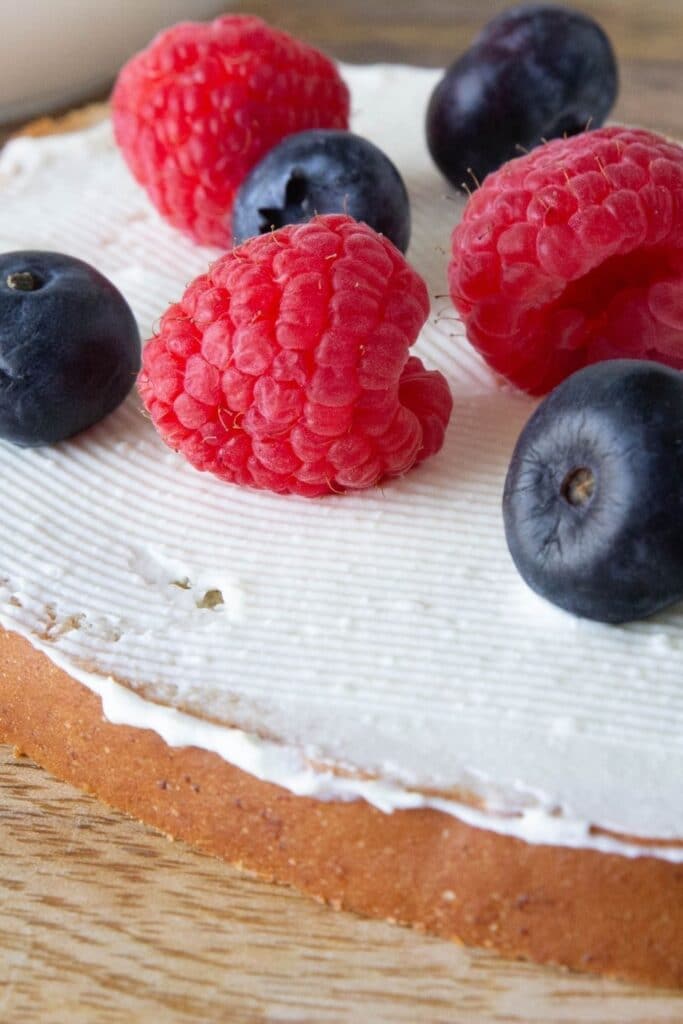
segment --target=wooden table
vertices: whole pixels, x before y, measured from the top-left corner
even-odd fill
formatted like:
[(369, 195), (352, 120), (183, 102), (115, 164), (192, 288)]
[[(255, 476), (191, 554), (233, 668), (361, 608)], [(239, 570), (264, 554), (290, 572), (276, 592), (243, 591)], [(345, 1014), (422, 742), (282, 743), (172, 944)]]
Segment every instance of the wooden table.
[[(0, 1020), (21, 1024), (72, 1024), (256, 1022), (404, 1024), (459, 1024), (467, 1022), (518, 1024), (681, 1024), (683, 997), (502, 960), (488, 953), (471, 951), (403, 929), (327, 910), (291, 891), (265, 884), (160, 836), (57, 781), (31, 763), (0, 747)], [(347, 61), (389, 60), (442, 66), (459, 52), (486, 18), (508, 5), (500, 0), (344, 0), (327, 4), (320, 0), (253, 0), (232, 6), (257, 13)], [(596, 0), (575, 5), (594, 14), (610, 32), (620, 59), (623, 86), (616, 117), (683, 137), (683, 2), (677, 0)]]

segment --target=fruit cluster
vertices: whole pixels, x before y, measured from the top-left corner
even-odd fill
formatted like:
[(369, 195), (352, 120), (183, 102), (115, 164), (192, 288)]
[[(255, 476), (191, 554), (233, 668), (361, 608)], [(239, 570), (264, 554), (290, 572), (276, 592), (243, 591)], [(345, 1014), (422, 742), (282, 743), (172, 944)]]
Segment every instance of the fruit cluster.
[[(601, 128), (617, 94), (617, 66), (609, 40), (593, 19), (565, 8), (540, 4), (513, 8), (494, 19), (437, 84), (426, 115), (427, 141), (435, 162), (452, 184), (474, 191), (452, 239), (449, 287), (469, 340), (496, 371), (530, 394), (552, 393), (524, 429), (511, 463), (504, 498), (505, 531), (515, 564), (533, 589), (577, 614), (616, 622), (648, 614), (683, 596), (683, 552), (678, 527), (683, 506), (683, 397), (683, 159), (681, 147), (641, 129)], [(453, 404), (445, 377), (424, 367), (409, 351), (429, 311), (427, 288), (403, 256), (411, 236), (408, 194), (397, 168), (373, 143), (348, 132), (349, 94), (336, 66), (321, 53), (251, 16), (225, 16), (207, 24), (183, 23), (159, 35), (119, 76), (112, 98), (113, 128), (123, 156), (161, 214), (197, 242), (230, 249), (170, 307), (144, 353), (138, 388), (162, 437), (195, 465), (233, 483), (311, 497), (372, 486), (384, 478), (402, 474), (441, 448)], [(84, 429), (122, 402), (140, 363), (139, 337), (131, 312), (118, 292), (93, 269), (57, 253), (9, 253), (0, 260), (0, 436), (22, 445), (52, 443)]]

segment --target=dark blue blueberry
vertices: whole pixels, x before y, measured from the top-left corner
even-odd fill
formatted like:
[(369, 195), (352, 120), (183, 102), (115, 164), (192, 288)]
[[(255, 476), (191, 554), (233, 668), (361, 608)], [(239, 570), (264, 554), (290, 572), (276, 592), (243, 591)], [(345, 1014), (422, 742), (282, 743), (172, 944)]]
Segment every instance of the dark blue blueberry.
[(525, 427), (515, 448), (505, 485), (503, 508), (508, 546), (519, 572), (533, 590), (557, 605), (577, 615), (606, 622), (619, 623), (646, 617), (683, 598), (683, 373), (653, 362), (617, 359), (584, 368), (563, 382), (541, 403)]
[(235, 244), (289, 224), (304, 223), (317, 214), (345, 213), (386, 236), (403, 252), (407, 250), (410, 234), (410, 207), (405, 185), (396, 167), (380, 149), (370, 142), (347, 131), (329, 130), (312, 130), (288, 136), (262, 159), (244, 181), (237, 195), (232, 216), (233, 239)]
[(105, 277), (84, 262), (59, 253), (30, 251), (0, 254), (0, 438), (25, 446), (55, 443), (91, 426), (117, 407), (132, 388), (140, 363), (140, 337), (133, 314), (121, 294)]
[(484, 177), (507, 161), (549, 139), (573, 134), (601, 126), (614, 104), (618, 88), (618, 74), (613, 48), (601, 27), (587, 15), (562, 7), (543, 5), (525, 5), (508, 10), (490, 22), (468, 50), (448, 70), (432, 95), (427, 114), (427, 141), (433, 159), (446, 178), (456, 187), (473, 189)]

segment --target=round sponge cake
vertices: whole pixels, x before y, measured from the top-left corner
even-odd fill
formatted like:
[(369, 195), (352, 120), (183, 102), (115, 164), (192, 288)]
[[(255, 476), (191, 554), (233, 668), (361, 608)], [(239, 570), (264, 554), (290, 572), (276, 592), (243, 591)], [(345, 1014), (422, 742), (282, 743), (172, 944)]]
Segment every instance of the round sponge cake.
[[(683, 984), (683, 747), (683, 616), (678, 608), (647, 622), (617, 628), (582, 622), (543, 604), (518, 579), (505, 545), (499, 502), (509, 455), (534, 402), (505, 388), (469, 347), (446, 293), (445, 274), (449, 234), (462, 208), (430, 164), (422, 138), (423, 111), (437, 74), (416, 69), (379, 66), (342, 69), (354, 95), (355, 129), (383, 148), (402, 171), (411, 195), (414, 229), (409, 259), (429, 283), (433, 310), (415, 349), (428, 365), (447, 374), (456, 406), (444, 450), (422, 467), (381, 489), (315, 501), (246, 491), (197, 473), (160, 441), (135, 395), (99, 426), (54, 448), (29, 451), (0, 444), (5, 501), (0, 540), (0, 733), (61, 776), (179, 837), (338, 904), (518, 955), (665, 984)], [(111, 278), (130, 301), (147, 338), (163, 310), (218, 252), (196, 247), (162, 223), (124, 168), (106, 121), (72, 134), (14, 140), (0, 156), (1, 247), (60, 249), (90, 261)]]

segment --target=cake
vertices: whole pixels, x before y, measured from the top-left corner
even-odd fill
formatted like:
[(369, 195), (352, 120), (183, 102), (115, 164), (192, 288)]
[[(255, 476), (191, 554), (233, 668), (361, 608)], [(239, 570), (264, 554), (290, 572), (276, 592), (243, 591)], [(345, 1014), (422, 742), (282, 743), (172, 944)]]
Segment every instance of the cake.
[[(4, 502), (0, 530), (0, 739), (14, 744), (53, 772), (174, 836), (340, 906), (532, 959), (664, 985), (683, 985), (683, 689), (683, 614), (679, 608), (621, 628), (580, 620), (541, 601), (519, 579), (505, 545), (500, 503), (510, 453), (535, 403), (502, 383), (468, 344), (447, 294), (445, 272), (450, 234), (465, 201), (449, 191), (429, 159), (422, 137), (424, 111), (439, 74), (429, 70), (379, 65), (341, 69), (353, 95), (353, 129), (378, 144), (401, 169), (411, 196), (413, 232), (408, 258), (428, 283), (433, 309), (414, 350), (449, 379), (455, 408), (443, 451), (409, 474), (372, 490), (314, 501), (231, 486), (197, 472), (161, 443), (134, 392), (116, 412), (86, 433), (51, 448), (21, 449), (0, 442)], [(125, 168), (106, 119), (83, 131), (11, 141), (0, 156), (0, 250), (34, 248), (62, 250), (93, 263), (120, 287), (147, 338), (164, 310), (218, 253), (187, 240), (162, 221)]]

